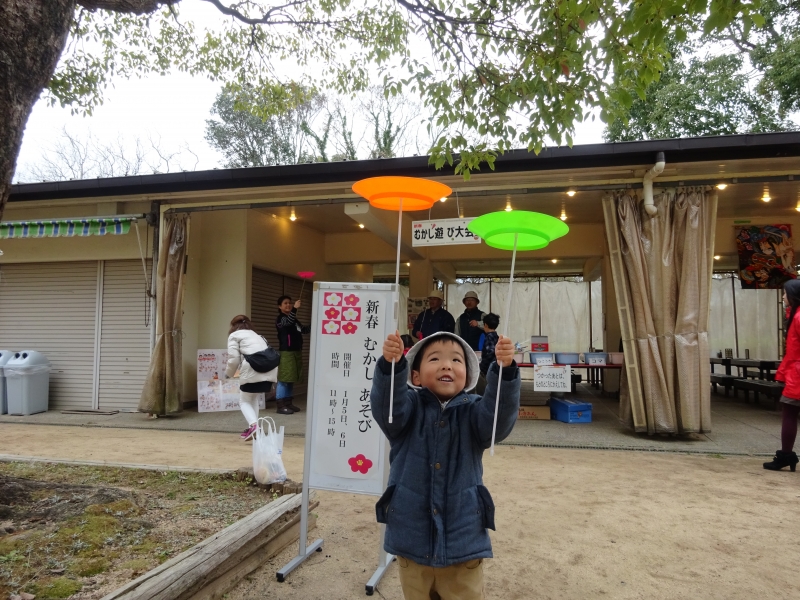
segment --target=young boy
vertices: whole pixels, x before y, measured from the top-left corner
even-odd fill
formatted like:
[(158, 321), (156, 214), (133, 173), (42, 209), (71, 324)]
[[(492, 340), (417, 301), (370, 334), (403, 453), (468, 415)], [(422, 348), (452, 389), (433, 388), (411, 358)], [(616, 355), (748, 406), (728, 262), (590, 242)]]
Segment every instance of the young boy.
[[(499, 339), (495, 348), (496, 360), (503, 365), (502, 376), (497, 362), (488, 369), (486, 391), (483, 397), (468, 394), (476, 385), (479, 373), (477, 355), (460, 337), (442, 331), (423, 339), (403, 357), (403, 345), (399, 335), (388, 335), (374, 373), (371, 401), (373, 416), (390, 442), (390, 473), (387, 489), (376, 505), (377, 521), (386, 524), (385, 550), (397, 556), (401, 584), (406, 600), (428, 600), (435, 597), (473, 600), (484, 599), (482, 560), (493, 556), (487, 529), (495, 529), (493, 500), (482, 482), (482, 454), (491, 444), (498, 376), (503, 378), (497, 421), (496, 442), (503, 441), (510, 433), (518, 415), (520, 382), (519, 370), (513, 360), (514, 346), (508, 338)], [(390, 385), (394, 386), (393, 423), (388, 422)], [(390, 381), (392, 359), (396, 360), (394, 381)]]
[(483, 326), (485, 334), (484, 344), (482, 349), (481, 358), (479, 366), (480, 374), (479, 380), (475, 391), (481, 395), (485, 390), (486, 384), (486, 375), (490, 366), (496, 361), (495, 352), (495, 347), (499, 337), (496, 331), (499, 325), (499, 316), (493, 313), (487, 313), (483, 319)]

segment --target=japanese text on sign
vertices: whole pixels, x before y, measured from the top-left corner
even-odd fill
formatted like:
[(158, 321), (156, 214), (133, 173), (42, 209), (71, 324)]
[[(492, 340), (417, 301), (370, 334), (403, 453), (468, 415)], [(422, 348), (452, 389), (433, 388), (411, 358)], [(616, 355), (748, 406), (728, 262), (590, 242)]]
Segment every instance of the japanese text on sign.
[(569, 392), (571, 389), (571, 368), (566, 366), (557, 367), (557, 366), (536, 365), (534, 368), (534, 391), (557, 392)]
[(382, 435), (375, 425), (371, 411), (370, 392), (387, 325), (386, 315), (389, 302), (386, 292), (363, 289), (351, 292), (322, 290), (317, 296), (319, 321), (315, 339), (315, 351), (322, 360), (315, 364), (314, 385), (315, 404), (319, 407), (315, 413), (315, 458), (312, 469), (315, 473), (344, 478), (372, 478), (379, 459)]
[(479, 244), (481, 239), (468, 230), (468, 225), (474, 219), (449, 219), (418, 221), (412, 222), (412, 246), (423, 246), (469, 244)]

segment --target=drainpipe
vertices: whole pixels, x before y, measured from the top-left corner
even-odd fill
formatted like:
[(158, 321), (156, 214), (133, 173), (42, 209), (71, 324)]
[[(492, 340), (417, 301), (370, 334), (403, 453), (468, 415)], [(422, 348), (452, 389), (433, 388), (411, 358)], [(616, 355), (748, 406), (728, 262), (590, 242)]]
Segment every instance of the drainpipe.
[(644, 176), (643, 180), (644, 208), (648, 215), (653, 216), (657, 213), (657, 209), (654, 205), (653, 192), (653, 179), (663, 172), (665, 165), (665, 157), (663, 152), (658, 152), (656, 156), (656, 163)]

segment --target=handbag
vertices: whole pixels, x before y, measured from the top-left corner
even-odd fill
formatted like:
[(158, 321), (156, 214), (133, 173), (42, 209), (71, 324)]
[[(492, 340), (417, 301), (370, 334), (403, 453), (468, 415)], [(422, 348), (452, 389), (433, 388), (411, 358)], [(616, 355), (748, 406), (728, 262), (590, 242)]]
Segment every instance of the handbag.
[(243, 354), (243, 358), (246, 360), (253, 370), (260, 373), (266, 373), (275, 369), (280, 365), (280, 353), (272, 347), (267, 346), (267, 349), (251, 354)]

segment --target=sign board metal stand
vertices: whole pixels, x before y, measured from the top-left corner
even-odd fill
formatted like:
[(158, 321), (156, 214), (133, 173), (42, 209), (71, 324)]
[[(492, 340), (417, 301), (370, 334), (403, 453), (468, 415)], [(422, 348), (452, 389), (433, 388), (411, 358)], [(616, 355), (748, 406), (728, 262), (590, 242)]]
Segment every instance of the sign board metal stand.
[[(337, 351), (361, 337), (355, 335), (363, 325), (369, 312), (366, 302), (371, 299), (372, 314), (384, 325), (369, 330), (379, 343), (372, 351), (381, 347), (389, 324), (394, 322), (396, 285), (389, 284), (324, 283), (316, 282), (314, 286), (312, 314), (312, 349), (309, 362), (308, 402), (307, 406), (299, 548), (298, 554), (276, 573), (277, 581), (284, 582), (287, 576), (315, 552), (322, 552), (323, 539), (319, 538), (308, 545), (308, 526), (309, 492), (310, 488), (381, 496), (386, 487), (389, 473), (389, 442), (377, 426), (360, 433), (377, 437), (371, 440), (376, 446), (375, 469), (369, 477), (356, 478), (321, 472), (320, 460), (312, 461), (312, 457), (330, 454), (316, 447), (322, 443), (319, 433), (321, 427), (324, 433), (328, 423), (320, 424), (321, 419), (329, 418), (332, 426), (337, 419), (324, 413), (321, 405), (323, 392), (316, 388), (340, 386), (336, 389), (353, 388), (352, 383), (342, 384), (342, 368), (336, 358), (336, 371), (325, 366), (323, 354), (332, 348)], [(377, 568), (364, 587), (370, 597), (395, 557), (383, 549), (385, 525), (380, 525), (379, 555)], [(338, 324), (341, 329), (341, 337), (331, 323), (337, 310), (343, 313), (349, 310), (342, 301), (342, 306), (328, 306), (328, 299), (335, 296), (337, 301), (354, 297), (352, 319), (349, 323), (344, 314)], [(360, 370), (370, 351), (357, 363)], [(365, 378), (369, 381), (369, 365), (365, 371)], [(358, 386), (367, 389), (363, 380)], [(338, 406), (331, 397), (331, 406)], [(355, 300), (365, 302), (357, 306)], [(329, 443), (326, 435), (323, 442)], [(350, 425), (356, 422), (351, 418)]]

